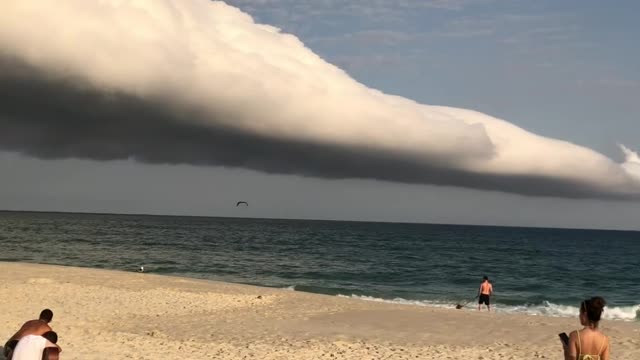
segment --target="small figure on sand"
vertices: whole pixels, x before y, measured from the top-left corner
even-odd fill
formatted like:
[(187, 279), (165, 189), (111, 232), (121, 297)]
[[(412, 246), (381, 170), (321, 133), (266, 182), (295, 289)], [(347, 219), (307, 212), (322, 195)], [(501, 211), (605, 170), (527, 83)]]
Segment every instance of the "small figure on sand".
[[(24, 323), (20, 329), (4, 344), (4, 355), (7, 360), (22, 360), (31, 359), (31, 354), (38, 354), (37, 359), (43, 358), (43, 351), (46, 354), (50, 352), (55, 354), (45, 358), (57, 359), (57, 355), (61, 351), (60, 347), (56, 345), (57, 339), (57, 334), (53, 332), (49, 324), (52, 320), (53, 316), (53, 312), (49, 309), (45, 309), (41, 311), (38, 319), (30, 320)], [(44, 351), (49, 348), (53, 349), (57, 351)]]
[(491, 311), (490, 302), (490, 298), (493, 292), (493, 288), (491, 282), (490, 284), (488, 276), (483, 276), (483, 281), (480, 285), (478, 292), (478, 311), (480, 311), (482, 304), (486, 305), (489, 312)]

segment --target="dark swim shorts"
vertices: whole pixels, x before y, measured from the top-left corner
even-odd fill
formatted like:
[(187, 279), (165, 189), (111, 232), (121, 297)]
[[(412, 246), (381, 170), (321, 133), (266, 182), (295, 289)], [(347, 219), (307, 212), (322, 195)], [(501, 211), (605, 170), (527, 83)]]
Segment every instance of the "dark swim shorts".
[(478, 303), (481, 304), (490, 305), (490, 295), (485, 294), (481, 294), (479, 297), (479, 299)]

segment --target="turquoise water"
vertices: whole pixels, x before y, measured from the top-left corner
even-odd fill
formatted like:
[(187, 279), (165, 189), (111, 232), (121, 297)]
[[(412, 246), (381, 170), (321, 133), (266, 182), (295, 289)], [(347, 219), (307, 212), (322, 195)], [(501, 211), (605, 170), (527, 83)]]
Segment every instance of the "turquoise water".
[(578, 313), (577, 306), (583, 298), (599, 294), (608, 300), (607, 319), (637, 320), (640, 306), (640, 232), (414, 224), (188, 217), (0, 212), (0, 260), (44, 263), (135, 271), (139, 265), (154, 273), (245, 283), (372, 300), (448, 307), (474, 296), (482, 276), (486, 274), (492, 279), (496, 293), (493, 299), (499, 311), (554, 316), (572, 316)]

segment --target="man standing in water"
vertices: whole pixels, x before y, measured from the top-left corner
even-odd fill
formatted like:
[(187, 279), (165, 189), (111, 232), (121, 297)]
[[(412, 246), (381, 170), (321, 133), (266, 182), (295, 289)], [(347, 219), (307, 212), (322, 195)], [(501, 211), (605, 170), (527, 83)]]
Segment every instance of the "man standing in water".
[(478, 293), (479, 300), (478, 303), (478, 311), (480, 311), (483, 303), (486, 305), (489, 312), (491, 311), (490, 304), (490, 296), (492, 295), (493, 291), (492, 285), (489, 281), (488, 277), (484, 275), (483, 281), (480, 285)]

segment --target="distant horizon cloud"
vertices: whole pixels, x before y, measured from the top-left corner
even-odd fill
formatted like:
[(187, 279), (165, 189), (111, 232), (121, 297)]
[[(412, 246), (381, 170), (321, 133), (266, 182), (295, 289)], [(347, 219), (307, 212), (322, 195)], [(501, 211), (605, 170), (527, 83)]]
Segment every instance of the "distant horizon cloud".
[(632, 150), (620, 144), (626, 160), (620, 164), (590, 149), (564, 141), (533, 134), (506, 121), (472, 110), (423, 104), (366, 87), (307, 48), (299, 39), (270, 25), (256, 24), (249, 15), (225, 3), (206, 0), (127, 1), (121, 0), (85, 1), (7, 0), (0, 7), (0, 149), (47, 159), (78, 158), (97, 160), (133, 159), (147, 163), (186, 164), (250, 169), (268, 173), (300, 175), (328, 179), (360, 178), (414, 184), (446, 185), (535, 196), (626, 199), (640, 199), (640, 156)]

